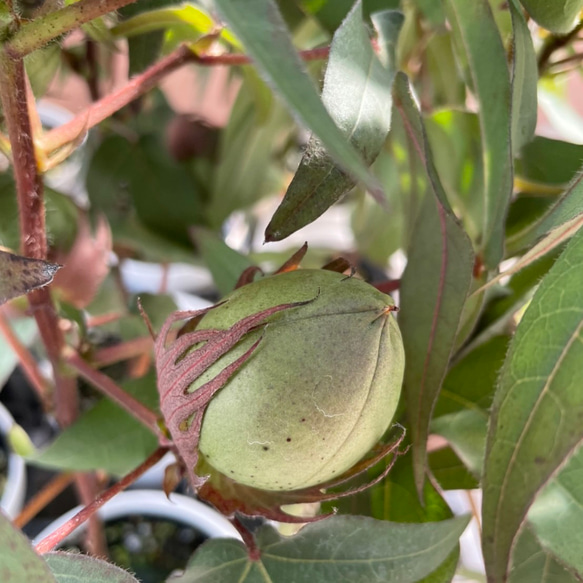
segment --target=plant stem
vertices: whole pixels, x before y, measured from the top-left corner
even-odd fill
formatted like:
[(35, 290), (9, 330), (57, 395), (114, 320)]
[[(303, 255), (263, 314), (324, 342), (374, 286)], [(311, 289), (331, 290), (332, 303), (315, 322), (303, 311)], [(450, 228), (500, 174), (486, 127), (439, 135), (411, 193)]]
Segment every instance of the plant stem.
[(68, 486), (74, 481), (75, 477), (73, 473), (63, 473), (56, 476), (37, 493), (32, 497), (18, 516), (14, 520), (12, 524), (18, 528), (22, 528), (44, 508), (48, 504), (53, 500)]
[[(164, 77), (186, 63), (193, 62), (203, 66), (236, 65), (245, 65), (251, 62), (248, 56), (241, 54), (229, 54), (214, 56), (201, 56), (196, 54), (186, 45), (182, 45), (174, 51), (132, 79), (121, 89), (101, 99), (79, 114), (69, 122), (48, 132), (41, 138), (40, 143), (47, 153), (55, 150), (77, 139), (81, 135), (154, 87)], [(329, 47), (300, 52), (303, 60), (314, 60), (326, 58), (329, 53)]]
[[(16, 185), (19, 212), (21, 251), (23, 255), (38, 259), (45, 259), (47, 252), (43, 183), (38, 171), (30, 120), (29, 108), (34, 105), (28, 103), (26, 78), (22, 60), (13, 60), (0, 50), (0, 97), (12, 150), (13, 169)], [(74, 421), (78, 410), (78, 398), (75, 379), (64, 375), (61, 369), (61, 352), (64, 345), (64, 337), (59, 325), (59, 319), (47, 287), (29, 293), (28, 299), (47, 353), (53, 367), (56, 390), (56, 416), (61, 427), (66, 427)]]
[(51, 534), (37, 544), (35, 548), (36, 552), (40, 554), (46, 553), (53, 549), (78, 527), (91, 517), (98, 509), (117, 494), (133, 483), (138, 478), (161, 459), (168, 450), (168, 448), (160, 447), (141, 464), (115, 484), (105, 491), (82, 509), (68, 521)]
[(158, 437), (164, 437), (158, 424), (158, 415), (122, 389), (106, 375), (96, 370), (84, 360), (75, 352), (72, 351), (65, 356), (65, 360), (80, 376), (84, 378), (129, 413), (134, 418), (139, 421), (147, 428)]
[(578, 34), (583, 28), (583, 19), (567, 34), (559, 36), (554, 36), (552, 35), (548, 37), (541, 50), (538, 57), (538, 62), (539, 76), (546, 71), (549, 64), (549, 59), (556, 50), (565, 46), (578, 36)]
[(35, 360), (28, 349), (22, 343), (13, 330), (7, 317), (3, 310), (0, 310), (0, 332), (4, 337), (18, 358), (21, 367), (28, 381), (36, 392), (38, 397), (42, 404), (45, 411), (49, 410), (49, 404), (48, 383), (42, 375)]
[(97, 350), (93, 356), (92, 361), (93, 366), (98, 368), (126, 360), (139, 356), (152, 351), (153, 345), (153, 340), (149, 337), (141, 337), (115, 345)]
[(80, 0), (75, 3), (36, 19), (22, 26), (5, 45), (5, 53), (14, 59), (21, 58), (45, 45), (58, 37), (75, 29), (88, 22), (134, 2), (136, 0)]

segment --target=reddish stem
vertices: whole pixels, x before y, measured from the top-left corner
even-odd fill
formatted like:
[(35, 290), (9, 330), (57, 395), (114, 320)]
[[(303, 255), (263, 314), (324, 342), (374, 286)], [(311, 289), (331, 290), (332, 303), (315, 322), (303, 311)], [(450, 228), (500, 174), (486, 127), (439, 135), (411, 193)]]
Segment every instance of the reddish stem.
[(151, 337), (138, 338), (112, 346), (102, 348), (96, 351), (93, 356), (92, 363), (95, 367), (101, 367), (130, 359), (152, 351), (153, 347), (153, 341)]
[(45, 411), (49, 410), (48, 383), (42, 375), (35, 360), (28, 349), (22, 344), (20, 340), (14, 332), (4, 311), (0, 310), (0, 332), (4, 337), (18, 358), (21, 367), (30, 384), (36, 392), (39, 399), (43, 405)]
[(68, 486), (74, 481), (74, 475), (71, 473), (63, 473), (56, 476), (37, 493), (33, 496), (18, 516), (14, 520), (12, 524), (18, 528), (22, 528), (33, 518), (48, 504), (52, 501)]
[[(130, 80), (126, 85), (119, 90), (99, 100), (78, 115), (69, 122), (46, 133), (40, 141), (46, 152), (51, 152), (79, 138), (79, 136), (153, 88), (162, 78), (186, 63), (194, 62), (202, 66), (235, 65), (245, 65), (251, 62), (248, 56), (241, 54), (229, 54), (214, 56), (200, 56), (196, 54), (186, 45), (181, 46), (139, 75)], [(314, 60), (326, 58), (329, 53), (329, 47), (300, 52), (301, 57), (305, 60)]]
[(158, 422), (158, 415), (133, 397), (121, 388), (106, 375), (94, 369), (75, 352), (70, 352), (65, 356), (65, 360), (79, 375), (85, 379), (124, 409), (133, 417), (139, 421), (147, 428), (159, 437), (163, 437)]
[(42, 540), (35, 546), (35, 550), (40, 554), (46, 553), (53, 549), (78, 527), (91, 517), (98, 509), (117, 494), (122, 491), (134, 482), (144, 473), (161, 459), (168, 450), (166, 447), (160, 447), (141, 464), (115, 484), (105, 491), (82, 509), (73, 517), (55, 531)]

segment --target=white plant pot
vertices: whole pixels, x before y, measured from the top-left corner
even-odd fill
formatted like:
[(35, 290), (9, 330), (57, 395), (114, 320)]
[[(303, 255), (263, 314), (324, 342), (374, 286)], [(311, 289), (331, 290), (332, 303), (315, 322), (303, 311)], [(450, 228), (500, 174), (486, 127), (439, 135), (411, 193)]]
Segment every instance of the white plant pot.
[[(121, 492), (102, 507), (97, 513), (103, 521), (111, 521), (130, 515), (137, 515), (174, 521), (190, 526), (198, 530), (209, 538), (235, 538), (241, 540), (239, 533), (225, 517), (206, 505), (192, 498), (183, 495), (172, 493), (169, 500), (164, 492), (156, 490), (134, 490)], [(65, 514), (45, 528), (34, 540), (34, 545), (53, 532), (76, 514), (83, 506), (78, 506)], [(83, 525), (73, 532), (67, 540), (83, 529)]]
[[(14, 453), (8, 452), (8, 473), (5, 486), (0, 499), (0, 507), (9, 518), (15, 518), (20, 512), (23, 506), (26, 490), (26, 477), (25, 464), (24, 459)], [(4, 406), (0, 404), (0, 433), (3, 437), (6, 444), (9, 445), (6, 436), (15, 422), (10, 414)]]

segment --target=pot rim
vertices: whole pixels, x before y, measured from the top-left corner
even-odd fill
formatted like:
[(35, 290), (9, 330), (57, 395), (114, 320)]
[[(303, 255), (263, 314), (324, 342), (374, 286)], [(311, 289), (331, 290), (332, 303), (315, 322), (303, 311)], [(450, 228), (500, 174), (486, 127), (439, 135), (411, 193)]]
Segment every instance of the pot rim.
[[(197, 529), (210, 538), (235, 538), (241, 540), (239, 533), (225, 517), (205, 504), (188, 496), (175, 493), (170, 493), (170, 500), (164, 492), (156, 490), (129, 490), (120, 493), (102, 506), (97, 512), (103, 521), (114, 520), (132, 514), (155, 518), (164, 518), (187, 524)], [(54, 521), (39, 533), (32, 542), (35, 545), (62, 525), (77, 513), (84, 506), (77, 506)], [(66, 538), (72, 537), (85, 526), (81, 525)]]
[(8, 448), (8, 462), (6, 482), (4, 489), (0, 498), (0, 506), (9, 518), (13, 519), (19, 514), (22, 508), (26, 492), (26, 469), (24, 459), (10, 450), (7, 435), (15, 422), (7, 409), (0, 402), (0, 433), (4, 436), (6, 444)]

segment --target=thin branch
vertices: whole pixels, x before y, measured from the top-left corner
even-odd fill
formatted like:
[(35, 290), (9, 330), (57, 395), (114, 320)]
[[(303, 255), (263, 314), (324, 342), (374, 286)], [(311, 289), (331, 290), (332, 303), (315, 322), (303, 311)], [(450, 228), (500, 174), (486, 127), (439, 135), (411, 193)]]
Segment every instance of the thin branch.
[(555, 51), (569, 44), (572, 40), (576, 38), (581, 30), (583, 30), (583, 19), (567, 34), (559, 36), (552, 35), (548, 37), (541, 50), (538, 57), (538, 62), (539, 76), (545, 71), (549, 64), (549, 59)]
[(63, 491), (68, 486), (74, 481), (74, 473), (62, 473), (56, 476), (31, 498), (19, 515), (14, 520), (12, 524), (18, 528), (22, 528)]
[(158, 424), (158, 415), (122, 389), (110, 378), (106, 375), (96, 370), (79, 356), (76, 352), (71, 352), (65, 355), (65, 360), (77, 373), (125, 410), (158, 437), (163, 437), (161, 430)]
[[(76, 139), (81, 135), (154, 87), (164, 77), (186, 63), (195, 63), (202, 66), (237, 65), (245, 65), (251, 62), (248, 56), (241, 54), (229, 54), (213, 56), (208, 55), (202, 56), (196, 54), (186, 45), (182, 45), (174, 51), (132, 79), (122, 88), (96, 102), (67, 123), (48, 132), (38, 141), (47, 153), (53, 151)], [(300, 56), (306, 61), (326, 58), (329, 53), (329, 46), (301, 52)]]
[(134, 2), (136, 0), (81, 0), (23, 25), (4, 46), (7, 55), (14, 59), (19, 59), (47, 44), (51, 41), (91, 21)]
[(148, 336), (134, 339), (123, 343), (99, 349), (94, 354), (92, 360), (92, 364), (98, 368), (126, 360), (139, 356), (152, 351), (153, 347), (153, 342), (152, 338)]
[[(93, 514), (89, 519), (84, 539), (86, 549), (89, 555), (105, 558), (108, 558), (108, 548), (102, 521), (97, 514)], [(91, 503), (96, 497), (101, 489), (98, 483), (95, 473), (77, 473), (75, 477), (75, 484), (79, 500), (85, 506)]]
[(49, 406), (48, 383), (39, 370), (37, 363), (28, 349), (20, 340), (14, 332), (3, 310), (0, 310), (0, 332), (15, 353), (20, 363), (20, 365), (28, 381), (36, 392), (39, 399), (43, 405), (45, 411), (49, 411)]
[(160, 447), (141, 464), (132, 471), (86, 506), (67, 522), (38, 543), (35, 547), (36, 552), (40, 554), (46, 553), (53, 549), (59, 544), (78, 527), (91, 517), (96, 511), (117, 494), (122, 491), (134, 482), (143, 474), (160, 460), (169, 449), (165, 447)]

